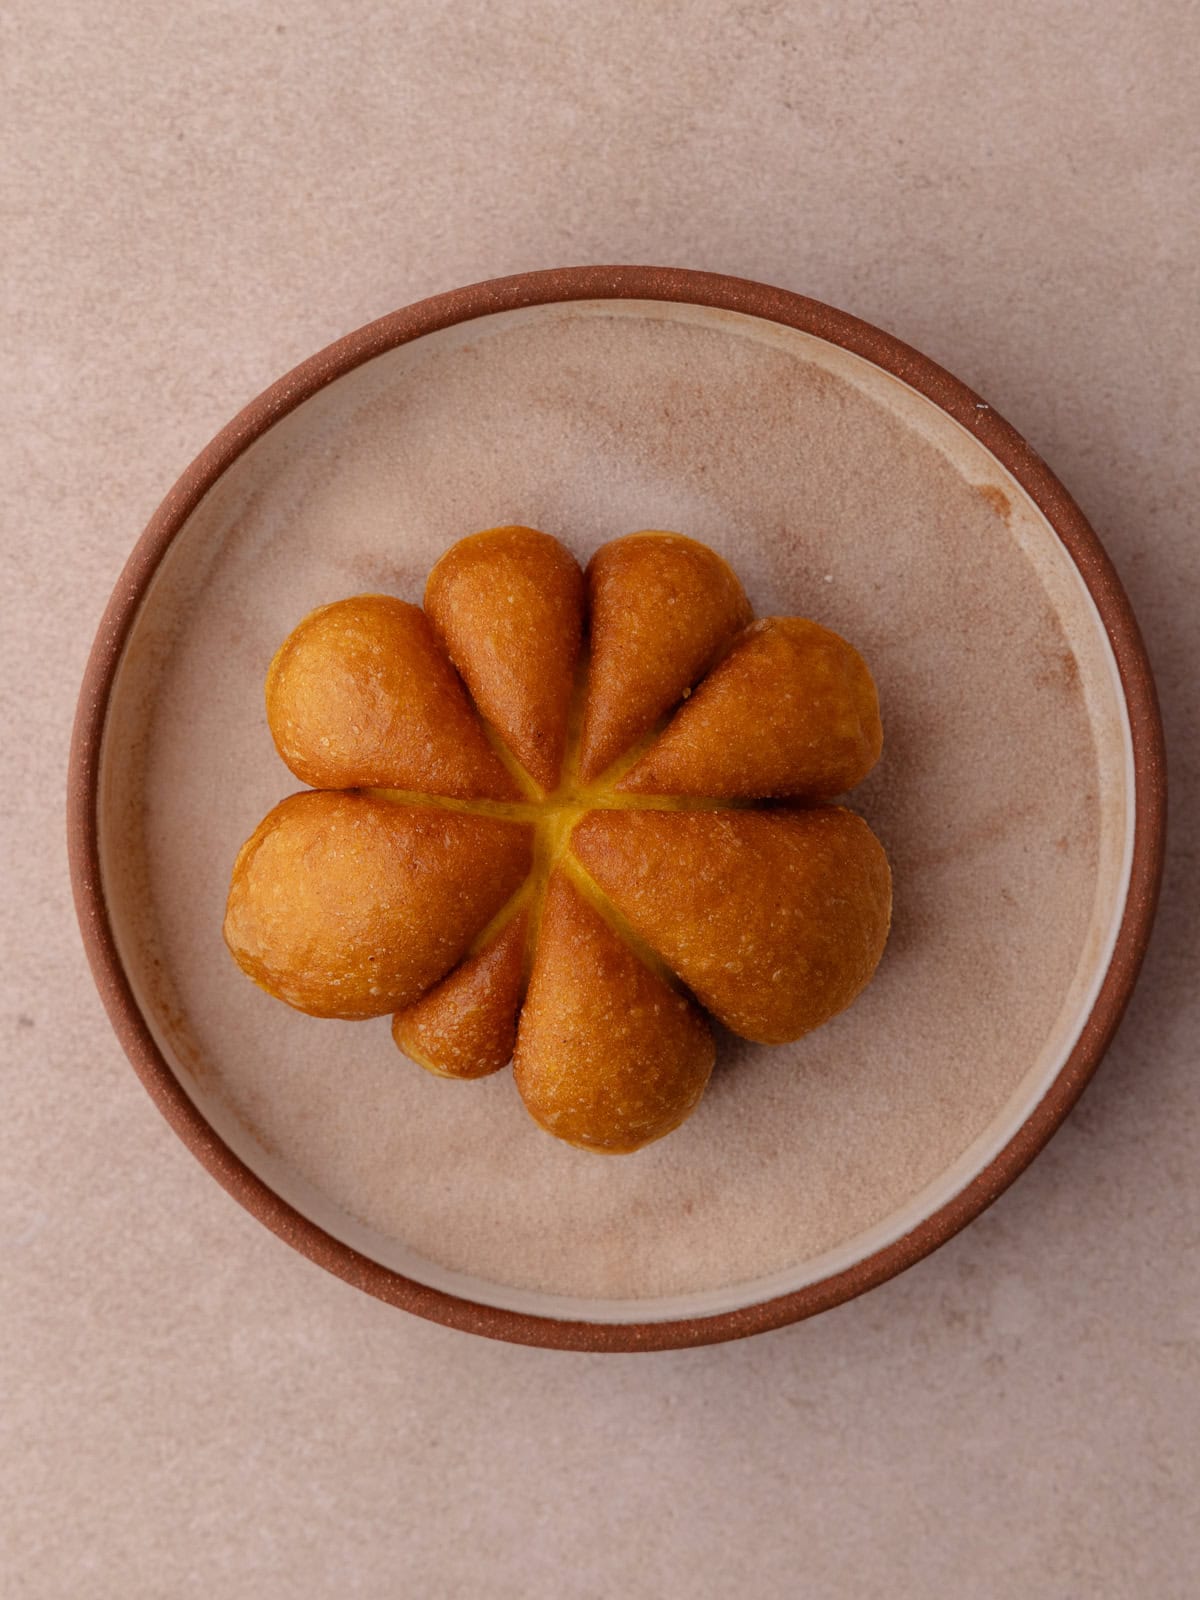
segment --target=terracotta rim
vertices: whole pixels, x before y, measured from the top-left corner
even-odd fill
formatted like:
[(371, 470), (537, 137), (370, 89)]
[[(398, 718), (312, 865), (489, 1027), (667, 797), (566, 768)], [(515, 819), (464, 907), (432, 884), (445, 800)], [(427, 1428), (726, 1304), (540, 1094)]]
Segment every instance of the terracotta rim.
[[(91, 969), (117, 1036), (156, 1105), (182, 1140), (228, 1192), (269, 1228), (319, 1265), (386, 1302), (448, 1326), (516, 1343), (590, 1351), (629, 1351), (686, 1347), (741, 1337), (795, 1322), (858, 1295), (918, 1261), (963, 1228), (1005, 1190), (1053, 1135), (1083, 1090), (1117, 1029), (1148, 944), (1162, 869), (1166, 789), (1162, 728), (1149, 662), (1130, 603), (1102, 546), (1072, 498), (1022, 437), (966, 386), (924, 356), (883, 331), (819, 302), (756, 282), (686, 270), (639, 267), (585, 267), (523, 274), (472, 285), (408, 306), (352, 333), (300, 365), (248, 405), (195, 459), (164, 499), (137, 542), (107, 606), (85, 671), (73, 733), (68, 776), (68, 846), (76, 908)], [(565, 1321), (488, 1307), (432, 1289), (380, 1265), (329, 1235), (278, 1197), (222, 1141), (188, 1099), (152, 1038), (123, 970), (103, 900), (99, 867), (97, 806), (101, 743), (115, 672), (135, 614), (164, 553), (199, 501), (234, 460), (266, 430), (327, 384), (379, 354), (433, 331), (494, 313), (538, 304), (609, 298), (684, 302), (751, 315), (804, 331), (860, 355), (920, 392), (967, 429), (1008, 469), (1042, 511), (1075, 563), (1103, 620), (1117, 663), (1131, 727), (1135, 778), (1134, 844), (1127, 902), (1108, 970), (1075, 1048), (1043, 1098), (1002, 1151), (958, 1194), (908, 1234), (839, 1274), (744, 1309), (692, 1319), (622, 1324)]]

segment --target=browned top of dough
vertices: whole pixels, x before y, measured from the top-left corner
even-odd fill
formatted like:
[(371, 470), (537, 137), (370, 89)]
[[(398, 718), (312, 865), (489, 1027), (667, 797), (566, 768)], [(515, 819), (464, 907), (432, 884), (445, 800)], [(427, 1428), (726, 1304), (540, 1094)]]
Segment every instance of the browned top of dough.
[(421, 608), (386, 595), (365, 595), (328, 605), (310, 614), (289, 636), (272, 661), (265, 684), (268, 721), (280, 756), (302, 782), (319, 789), (385, 786), (464, 798), (517, 799), (519, 791), (488, 742), (462, 685), (440, 648), (430, 622)]
[(590, 665), (580, 742), (580, 775), (592, 781), (641, 738), (689, 692), (753, 615), (739, 579), (718, 553), (692, 539), (668, 532), (649, 531), (610, 541), (594, 554), (586, 573), (590, 634)]
[(720, 798), (811, 797), (830, 798), (854, 788), (876, 764), (882, 749), (882, 727), (874, 682), (859, 653), (840, 636), (804, 618), (764, 618), (745, 630), (619, 787), (624, 791), (652, 794), (701, 794)]
[(711, 1032), (699, 1008), (645, 963), (561, 869), (555, 869), (549, 883), (529, 991), (522, 1012), (514, 1070), (518, 1088), (529, 1111), (544, 1128), (570, 1143), (615, 1154), (633, 1150), (671, 1131), (693, 1110), (708, 1081), (715, 1055)]
[(299, 1009), (324, 1017), (368, 1017), (389, 1012), (419, 997), (461, 958), (479, 928), (500, 909), (528, 875), (532, 858), (530, 825), (489, 816), (453, 813), (428, 807), (399, 806), (355, 792), (309, 791), (286, 798), (261, 823), (235, 861), (224, 934), (238, 961), (260, 986)]
[(528, 527), (499, 527), (457, 542), (429, 574), (425, 611), (383, 595), (358, 596), (314, 611), (283, 643), (267, 676), (268, 717), (279, 751), (293, 771), (322, 791), (290, 797), (269, 814), (237, 857), (225, 933), (235, 958), (262, 987), (304, 1012), (350, 1018), (393, 1013), (396, 1044), (440, 1077), (482, 1078), (515, 1057), (517, 1086), (533, 1118), (560, 1139), (610, 1153), (631, 1151), (673, 1130), (696, 1106), (711, 1072), (714, 1044), (700, 1005), (742, 1037), (772, 1044), (796, 1039), (847, 1007), (873, 975), (890, 928), (891, 878), (881, 846), (860, 817), (820, 802), (857, 784), (877, 761), (883, 739), (875, 686), (861, 656), (841, 637), (803, 618), (754, 620), (737, 576), (712, 550), (680, 535), (648, 530), (602, 547), (584, 574), (559, 541)]
[(485, 1076), (502, 1069), (512, 1058), (516, 1037), (516, 1021), (524, 987), (525, 957), (529, 926), (528, 908), (514, 912), (482, 946), (412, 1005), (395, 1013), (392, 1033), (399, 1049), (437, 1076), (465, 1079)]
[(480, 710), (542, 791), (551, 792), (558, 783), (564, 757), (576, 664), (580, 651), (584, 611), (583, 578), (577, 562), (559, 541), (534, 529), (510, 525), (457, 541), (434, 566), (426, 586), (424, 608)]

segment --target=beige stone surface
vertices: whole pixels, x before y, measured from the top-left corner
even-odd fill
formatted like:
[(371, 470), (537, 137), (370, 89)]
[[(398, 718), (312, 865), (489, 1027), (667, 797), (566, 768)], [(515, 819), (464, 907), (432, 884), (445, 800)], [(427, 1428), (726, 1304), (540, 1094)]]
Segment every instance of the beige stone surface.
[[(2, 1119), (0, 1123), (0, 1593), (7, 1596), (715, 1596), (1188, 1596), (1200, 1561), (1200, 1092), (1196, 865), (1200, 546), (1195, 533), (1198, 271), (1195, 138), (1197, 14), (1194, 4), (841, 5), (673, 3), (166, 4), (12, 0), (0, 21), (0, 249), (3, 253), (0, 702), (8, 778), (3, 804)], [(296, 360), (367, 319), (428, 292), (527, 266), (640, 259), (733, 271), (809, 292), (876, 320), (951, 367), (1021, 428), (1076, 493), (1117, 561), (1149, 638), (1172, 748), (1173, 825), (1163, 910), (1143, 981), (1111, 1057), (1062, 1134), (1014, 1189), (969, 1231), (901, 1279), (812, 1323), (741, 1344), (655, 1357), (580, 1357), (493, 1345), (424, 1324), (370, 1301), (289, 1251), (228, 1200), (169, 1132), (127, 1066), (95, 997), (74, 926), (62, 844), (62, 786), (73, 698), (98, 615), (138, 530), (181, 467), (236, 408)]]

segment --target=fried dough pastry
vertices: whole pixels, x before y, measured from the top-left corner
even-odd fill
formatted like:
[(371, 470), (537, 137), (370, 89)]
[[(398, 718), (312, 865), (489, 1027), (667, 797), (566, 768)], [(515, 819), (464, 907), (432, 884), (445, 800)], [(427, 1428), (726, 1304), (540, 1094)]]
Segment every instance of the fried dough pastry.
[(825, 806), (802, 810), (742, 811), (594, 811), (577, 824), (572, 839), (573, 854), (641, 938), (657, 951), (700, 1002), (730, 1030), (756, 1042), (775, 1044), (797, 1039), (844, 1010), (867, 984), (882, 954), (890, 919), (891, 877), (884, 851), (864, 820), (845, 809)]
[(489, 743), (459, 679), (440, 648), (432, 626), (421, 608), (389, 596), (364, 595), (320, 608), (305, 619), (286, 640), (267, 669), (266, 696), (268, 723), (280, 756), (296, 777), (312, 788), (331, 789), (383, 786), (462, 798), (516, 799), (521, 793)]
[(482, 1077), (500, 1070), (512, 1060), (516, 1037), (516, 1025), (524, 988), (525, 954), (528, 937), (528, 910), (522, 910), (509, 917), (497, 934), (483, 940), (480, 948), (414, 1004), (394, 1015), (392, 1029), (395, 1043), (410, 1058), (438, 1076), (463, 1079)]
[(655, 743), (619, 784), (623, 792), (669, 795), (703, 795), (718, 799), (831, 798), (855, 787), (875, 765), (882, 750), (882, 728), (874, 682), (861, 657), (843, 638), (803, 618), (766, 618), (747, 628)]
[(354, 792), (310, 791), (288, 797), (271, 811), (239, 853), (235, 862), (224, 927), (225, 939), (240, 965), (266, 990), (300, 1010), (322, 1017), (362, 1018), (385, 1014), (413, 1002), (456, 965), (476, 935), (527, 878), (532, 862), (532, 828), (528, 823), (417, 806), (402, 806)]
[(568, 723), (583, 629), (584, 583), (578, 563), (556, 539), (531, 528), (506, 525), (458, 541), (440, 558), (428, 577), (424, 603), (427, 614), (482, 713), (540, 789), (548, 793), (557, 786), (566, 749)]
[(715, 552), (679, 534), (648, 530), (602, 546), (585, 572), (555, 538), (511, 525), (459, 540), (431, 571), (423, 609), (385, 595), (360, 596), (323, 607), (300, 623), (272, 661), (267, 680), (267, 722), (284, 763), (313, 790), (282, 800), (253, 834), (235, 861), (224, 934), (237, 963), (267, 992), (314, 1016), (356, 1019), (392, 1013), (395, 1044), (428, 1071), (444, 1078), (482, 1078), (513, 1061), (516, 1086), (534, 1120), (560, 1140), (612, 1155), (637, 1150), (677, 1128), (698, 1105), (714, 1062), (707, 1012), (740, 1036), (770, 1045), (795, 1040), (844, 1010), (870, 981), (887, 942), (892, 882), (884, 850), (860, 816), (827, 802), (859, 783), (879, 758), (883, 736), (875, 685), (861, 656), (841, 637), (802, 617), (754, 619), (737, 576)]
[(558, 868), (549, 880), (531, 979), (522, 1012), (514, 1066), (517, 1087), (531, 1116), (550, 1132), (574, 1145), (610, 1153), (627, 1153), (672, 1131), (692, 1112), (706, 1087), (716, 1055), (711, 1032), (697, 1006), (650, 968)]
[(580, 777), (591, 782), (632, 747), (691, 690), (753, 616), (740, 581), (720, 556), (699, 542), (671, 532), (647, 531), (608, 542), (591, 558), (586, 575), (591, 634), (589, 671), (580, 742)]

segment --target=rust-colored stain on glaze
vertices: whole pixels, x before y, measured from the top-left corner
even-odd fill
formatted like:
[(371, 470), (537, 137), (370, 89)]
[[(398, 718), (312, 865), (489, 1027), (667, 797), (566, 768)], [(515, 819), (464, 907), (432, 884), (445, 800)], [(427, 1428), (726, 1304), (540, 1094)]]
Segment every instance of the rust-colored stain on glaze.
[(1008, 522), (1012, 514), (1012, 503), (1008, 495), (999, 486), (987, 484), (977, 485), (978, 492), (993, 508), (1002, 519)]

